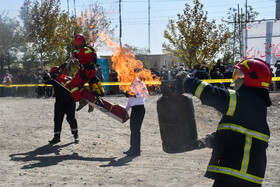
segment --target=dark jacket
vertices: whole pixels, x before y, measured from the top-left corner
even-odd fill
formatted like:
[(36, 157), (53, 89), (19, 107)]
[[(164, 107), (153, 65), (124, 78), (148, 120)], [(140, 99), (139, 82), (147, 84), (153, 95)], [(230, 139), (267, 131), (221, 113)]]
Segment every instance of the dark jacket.
[(212, 156), (209, 163), (205, 177), (211, 178), (215, 180), (223, 180), (231, 183), (249, 187), (257, 186), (261, 186), (265, 174), (266, 164), (266, 151), (268, 144), (268, 140), (270, 135), (270, 131), (267, 122), (267, 102), (257, 90), (267, 91), (263, 89), (246, 88), (245, 85), (237, 91), (214, 87), (197, 79), (189, 78), (184, 84), (184, 91), (192, 94), (198, 97), (203, 104), (213, 107), (223, 114), (222, 118), (217, 128), (215, 140), (213, 148)]
[(56, 102), (63, 103), (71, 103), (75, 102), (70, 92), (71, 91), (69, 91), (57, 82), (52, 80), (48, 80), (50, 81), (46, 81), (45, 84), (49, 84), (53, 85), (55, 98), (56, 98)]

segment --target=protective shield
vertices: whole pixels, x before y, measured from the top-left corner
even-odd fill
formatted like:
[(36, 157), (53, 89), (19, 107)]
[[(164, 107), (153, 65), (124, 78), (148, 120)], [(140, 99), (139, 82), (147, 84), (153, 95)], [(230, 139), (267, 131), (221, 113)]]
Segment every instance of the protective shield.
[(193, 103), (191, 98), (180, 94), (175, 92), (176, 82), (174, 81), (163, 81), (161, 87), (163, 95), (157, 102), (157, 108), (158, 116), (160, 131), (162, 142), (163, 151), (167, 153), (179, 153), (189, 151), (195, 149), (197, 141), (197, 131)]

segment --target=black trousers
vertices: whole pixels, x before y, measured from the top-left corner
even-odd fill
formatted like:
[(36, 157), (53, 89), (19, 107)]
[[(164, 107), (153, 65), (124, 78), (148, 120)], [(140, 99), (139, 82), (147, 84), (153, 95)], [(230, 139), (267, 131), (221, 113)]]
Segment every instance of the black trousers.
[(228, 182), (220, 180), (215, 180), (213, 186), (214, 187), (243, 187), (237, 184), (235, 184)]
[(130, 117), (130, 128), (131, 132), (130, 141), (131, 149), (135, 151), (140, 151), (141, 137), (141, 128), (142, 124), (145, 114), (145, 109), (144, 105), (134, 105), (136, 106), (132, 106), (131, 116)]
[(64, 118), (65, 113), (66, 115), (66, 119), (69, 124), (70, 125), (72, 134), (74, 134), (74, 135), (78, 133), (77, 121), (75, 117), (75, 114), (76, 104), (73, 100), (73, 102), (55, 102), (54, 117), (54, 134), (58, 136), (60, 136), (61, 131), (62, 127), (62, 123)]

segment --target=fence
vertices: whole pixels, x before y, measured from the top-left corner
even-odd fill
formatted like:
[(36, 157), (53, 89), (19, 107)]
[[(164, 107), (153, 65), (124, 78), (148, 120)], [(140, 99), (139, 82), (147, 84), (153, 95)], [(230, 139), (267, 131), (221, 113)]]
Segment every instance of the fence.
[[(23, 96), (36, 97), (40, 91), (41, 89), (41, 92), (50, 91), (49, 89), (52, 89), (52, 85), (42, 84), (13, 84), (8, 86), (6, 85), (0, 84), (0, 97), (6, 96), (7, 94), (11, 94), (8, 96)], [(280, 77), (272, 77), (272, 82), (270, 86), (270, 90), (272, 91), (276, 91), (280, 90), (280, 83), (275, 82), (280, 81)], [(206, 80), (201, 80), (208, 83), (228, 83), (232, 82), (232, 79), (204, 79)], [(115, 86), (126, 85), (130, 85), (131, 83), (111, 82), (102, 82), (103, 87), (104, 86)], [(151, 81), (149, 82), (145, 82), (145, 84), (149, 85), (151, 84), (155, 85), (159, 85), (162, 83), (159, 81)], [(87, 82), (85, 85), (88, 86)], [(8, 91), (10, 93), (5, 93)], [(46, 90), (42, 90), (45, 89), (47, 89)], [(7, 88), (9, 89), (4, 89)]]

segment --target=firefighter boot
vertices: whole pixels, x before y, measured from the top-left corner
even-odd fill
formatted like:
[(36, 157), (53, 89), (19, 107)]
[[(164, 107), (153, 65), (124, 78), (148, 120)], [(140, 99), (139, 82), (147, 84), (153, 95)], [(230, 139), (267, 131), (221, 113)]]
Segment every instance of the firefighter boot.
[(93, 112), (94, 108), (94, 107), (89, 104), (88, 112), (91, 113), (89, 112)]
[(74, 141), (77, 145), (79, 142), (79, 138), (78, 134), (74, 134)]
[(77, 111), (81, 110), (83, 107), (87, 105), (87, 101), (83, 98), (84, 99), (79, 100), (79, 105), (77, 109), (75, 110)]
[(49, 141), (49, 144), (55, 144), (60, 142), (60, 134), (55, 134), (53, 139)]
[(141, 154), (141, 150), (139, 149), (135, 149), (131, 147), (130, 148), (128, 151), (123, 152), (123, 154), (126, 154), (128, 156), (133, 156), (134, 157), (142, 155)]
[(131, 148), (127, 151), (123, 152), (123, 154), (127, 154), (133, 152), (132, 148), (130, 147)]

